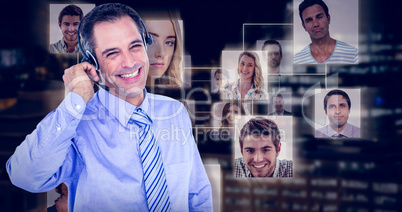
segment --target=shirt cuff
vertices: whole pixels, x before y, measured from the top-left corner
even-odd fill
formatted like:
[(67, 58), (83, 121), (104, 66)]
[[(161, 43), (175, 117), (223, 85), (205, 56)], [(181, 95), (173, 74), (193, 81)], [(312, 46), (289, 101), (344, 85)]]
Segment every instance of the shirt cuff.
[(86, 104), (82, 97), (78, 94), (73, 92), (70, 92), (65, 98), (60, 106), (62, 107), (60, 108), (67, 110), (70, 115), (77, 119), (81, 119), (84, 113), (86, 106)]

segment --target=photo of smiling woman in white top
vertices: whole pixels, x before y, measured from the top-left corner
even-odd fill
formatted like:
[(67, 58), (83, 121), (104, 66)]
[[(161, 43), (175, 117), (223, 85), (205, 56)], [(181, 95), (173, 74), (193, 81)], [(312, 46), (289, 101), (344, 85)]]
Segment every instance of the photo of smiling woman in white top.
[(253, 52), (243, 52), (239, 55), (237, 71), (239, 77), (236, 82), (227, 84), (224, 88), (222, 98), (225, 99), (234, 99), (241, 100), (239, 99), (248, 100), (254, 100), (267, 99), (268, 95), (264, 87), (264, 80), (262, 75), (262, 71), (259, 58), (257, 54)]

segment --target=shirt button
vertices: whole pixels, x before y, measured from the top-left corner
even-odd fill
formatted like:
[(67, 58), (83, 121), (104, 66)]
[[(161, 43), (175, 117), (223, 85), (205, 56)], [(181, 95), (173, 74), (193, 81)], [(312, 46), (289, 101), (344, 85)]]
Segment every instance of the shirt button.
[(81, 109), (81, 105), (76, 105), (76, 107), (75, 105), (76, 109), (79, 109), (77, 110)]
[(61, 127), (57, 127), (57, 131), (60, 131), (61, 129)]

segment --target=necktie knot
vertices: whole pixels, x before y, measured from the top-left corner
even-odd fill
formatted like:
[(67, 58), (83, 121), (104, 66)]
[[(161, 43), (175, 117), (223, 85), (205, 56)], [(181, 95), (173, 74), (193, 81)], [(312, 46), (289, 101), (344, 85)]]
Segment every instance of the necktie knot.
[(136, 124), (140, 127), (144, 127), (148, 125), (152, 124), (152, 120), (151, 119), (140, 107), (136, 108), (132, 115), (130, 120), (131, 122)]
[(336, 134), (331, 137), (333, 138), (345, 138), (347, 137), (341, 134)]

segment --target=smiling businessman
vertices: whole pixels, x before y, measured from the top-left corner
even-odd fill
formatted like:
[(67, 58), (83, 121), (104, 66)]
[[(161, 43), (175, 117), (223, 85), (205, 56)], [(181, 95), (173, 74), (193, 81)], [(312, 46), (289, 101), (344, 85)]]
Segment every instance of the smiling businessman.
[[(185, 107), (179, 102), (170, 98), (148, 93), (144, 87), (148, 73), (149, 65), (146, 49), (146, 44), (152, 44), (152, 40), (138, 14), (130, 7), (120, 4), (105, 4), (96, 7), (82, 19), (80, 29), (86, 51), (85, 56), (94, 55), (92, 63), (83, 62), (66, 70), (63, 79), (69, 93), (59, 107), (42, 120), (37, 127), (22, 143), (8, 161), (6, 165), (8, 173), (13, 184), (30, 192), (45, 192), (53, 189), (63, 181), (69, 188), (69, 211), (212, 211), (211, 187), (193, 137), (191, 123)], [(93, 84), (88, 75), (95, 81), (100, 81), (107, 90), (101, 89), (94, 94)], [(160, 136), (164, 132), (177, 133), (170, 136)], [(99, 76), (95, 68), (99, 66)]]

